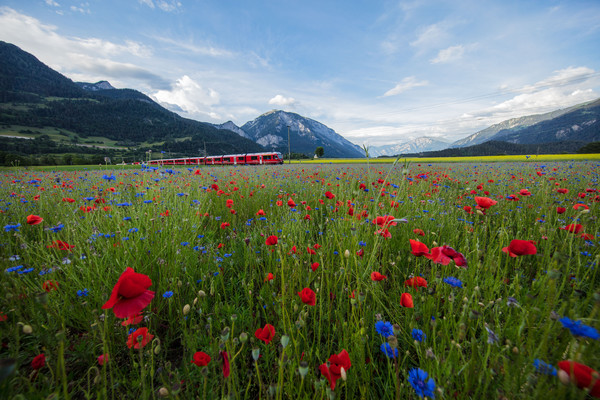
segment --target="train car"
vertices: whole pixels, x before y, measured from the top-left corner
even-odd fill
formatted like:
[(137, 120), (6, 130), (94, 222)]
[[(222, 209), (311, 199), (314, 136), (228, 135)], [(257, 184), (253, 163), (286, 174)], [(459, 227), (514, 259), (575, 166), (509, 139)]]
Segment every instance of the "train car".
[[(201, 157), (191, 157), (172, 159), (149, 160), (146, 164), (149, 165), (159, 165), (163, 166), (180, 165), (272, 165), (283, 164), (283, 155), (279, 152), (263, 152), (261, 153), (253, 153), (224, 155), (220, 155)], [(140, 164), (139, 162), (133, 164)]]

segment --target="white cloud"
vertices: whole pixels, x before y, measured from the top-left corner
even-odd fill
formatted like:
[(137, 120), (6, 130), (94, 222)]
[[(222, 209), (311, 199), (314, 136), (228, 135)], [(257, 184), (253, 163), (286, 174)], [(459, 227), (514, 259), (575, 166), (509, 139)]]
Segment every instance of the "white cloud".
[(420, 81), (414, 76), (405, 77), (405, 78), (393, 88), (384, 93), (384, 97), (392, 96), (397, 95), (410, 89), (417, 87), (424, 86), (428, 86), (429, 82), (425, 80)]
[(269, 100), (267, 104), (285, 107), (292, 107), (296, 105), (297, 103), (295, 99), (291, 97), (285, 97), (279, 94)]
[(149, 7), (153, 9), (156, 7), (166, 12), (172, 12), (178, 10), (182, 5), (181, 1), (173, 0), (139, 0), (140, 3)]
[(435, 64), (438, 63), (447, 63), (456, 61), (462, 58), (465, 52), (465, 47), (462, 45), (458, 45), (456, 46), (452, 46), (445, 49), (439, 51), (437, 57), (431, 60), (431, 63)]
[(208, 116), (214, 119), (218, 119), (218, 116), (212, 108), (213, 106), (218, 105), (220, 101), (218, 92), (210, 88), (205, 88), (185, 74), (183, 77), (177, 80), (170, 90), (160, 90), (151, 95), (155, 100), (167, 106), (167, 108), (176, 109), (173, 105), (176, 105), (178, 109), (194, 117)]
[(60, 4), (52, 0), (45, 0), (45, 3), (50, 6), (55, 7), (60, 7)]
[(419, 49), (434, 47), (435, 46), (440, 44), (438, 43), (445, 41), (448, 35), (445, 28), (443, 23), (436, 23), (428, 26), (421, 30), (418, 36), (410, 45)]

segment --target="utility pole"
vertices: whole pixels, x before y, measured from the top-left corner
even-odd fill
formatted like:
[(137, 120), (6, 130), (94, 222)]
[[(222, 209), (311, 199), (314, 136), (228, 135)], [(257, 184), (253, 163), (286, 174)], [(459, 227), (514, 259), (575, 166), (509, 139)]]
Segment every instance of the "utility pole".
[(291, 151), (290, 134), (290, 125), (287, 126), (288, 130), (288, 164), (291, 164)]

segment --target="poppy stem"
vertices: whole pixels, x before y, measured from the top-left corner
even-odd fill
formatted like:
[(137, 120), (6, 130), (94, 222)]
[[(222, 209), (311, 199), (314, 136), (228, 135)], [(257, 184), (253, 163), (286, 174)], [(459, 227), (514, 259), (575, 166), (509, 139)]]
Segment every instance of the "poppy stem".
[(260, 374), (258, 366), (257, 361), (255, 361), (255, 366), (257, 374), (258, 383), (259, 387), (259, 400), (261, 397), (262, 389), (262, 385), (261, 381)]

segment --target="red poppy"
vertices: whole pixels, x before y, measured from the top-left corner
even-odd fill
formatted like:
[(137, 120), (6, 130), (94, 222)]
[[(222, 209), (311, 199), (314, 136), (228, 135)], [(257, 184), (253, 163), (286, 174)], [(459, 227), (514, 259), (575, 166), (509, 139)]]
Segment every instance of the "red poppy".
[(37, 370), (38, 370), (44, 367), (45, 365), (45, 354), (42, 353), (34, 357), (31, 363), (31, 365), (32, 369)]
[(222, 369), (224, 378), (228, 378), (230, 374), (230, 366), (228, 354), (226, 351), (220, 351), (220, 354), (223, 360), (223, 364)]
[(52, 245), (45, 246), (48, 248), (56, 248), (60, 250), (71, 251), (71, 249), (75, 247), (74, 245), (71, 245), (66, 242), (60, 240), (56, 240), (55, 242), (54, 240)]
[(317, 262), (314, 262), (311, 266), (312, 271), (315, 272), (318, 268), (321, 265)]
[(258, 328), (255, 332), (255, 337), (260, 340), (264, 341), (267, 344), (269, 344), (273, 338), (275, 334), (275, 327), (269, 324), (265, 324), (264, 328)]
[(108, 309), (113, 308), (113, 312), (117, 318), (126, 318), (136, 315), (150, 303), (154, 296), (154, 292), (147, 290), (152, 284), (151, 279), (146, 275), (135, 272), (132, 268), (128, 267), (120, 277), (113, 289), (110, 298), (102, 307), (102, 309)]
[(520, 195), (525, 196), (530, 196), (531, 194), (528, 189), (521, 189), (519, 193)]
[(502, 251), (508, 254), (512, 257), (515, 257), (523, 255), (533, 255), (537, 253), (537, 249), (534, 241), (520, 240), (516, 239), (511, 241), (508, 247), (502, 248)]
[(263, 209), (259, 209), (259, 211), (255, 214), (258, 216), (262, 216), (266, 215), (266, 214)]
[(562, 361), (558, 363), (558, 367), (562, 370), (568, 373), (572, 381), (581, 389), (588, 389), (591, 396), (598, 398), (600, 398), (600, 381), (598, 372), (587, 366), (573, 361)]
[(211, 357), (208, 354), (201, 351), (197, 351), (193, 356), (193, 360), (190, 362), (200, 367), (205, 366), (211, 361)]
[(465, 206), (463, 207), (464, 211), (465, 211), (470, 214), (472, 214), (473, 213), (472, 208), (471, 206)]
[(562, 194), (566, 194), (570, 191), (568, 189), (564, 188), (561, 188), (557, 189), (557, 192)]
[(375, 271), (371, 273), (371, 279), (374, 281), (381, 281), (387, 279), (387, 276), (380, 273), (376, 271)]
[(122, 326), (135, 325), (139, 323), (143, 320), (143, 316), (138, 314), (136, 315), (131, 316), (121, 323)]
[(423, 230), (418, 228), (416, 229), (414, 229), (413, 232), (414, 233), (417, 235), (421, 236), (425, 236), (425, 234)]
[(582, 239), (587, 240), (592, 240), (596, 237), (594, 235), (586, 233), (582, 233), (580, 236)]
[(564, 214), (562, 213), (566, 212), (566, 208), (562, 207), (557, 207), (556, 210), (557, 214)]
[(427, 282), (424, 278), (420, 277), (414, 277), (405, 281), (403, 285), (416, 288), (421, 287), (427, 287)]
[(73, 203), (75, 202), (75, 199), (69, 198), (62, 198), (63, 203), (64, 202)]
[(589, 209), (589, 207), (588, 206), (584, 204), (578, 203), (573, 206), (573, 209), (578, 210), (580, 208)]
[(101, 366), (102, 366), (109, 361), (109, 356), (108, 352), (97, 357), (98, 364)]
[(570, 224), (566, 226), (558, 229), (565, 230), (571, 233), (578, 234), (583, 228), (584, 227), (580, 224)]
[(277, 244), (278, 242), (278, 237), (275, 235), (270, 235), (272, 236), (268, 236), (265, 242), (266, 245), (268, 246), (272, 246)]
[(304, 288), (302, 291), (298, 292), (299, 297), (300, 297), (302, 302), (305, 304), (312, 306), (316, 305), (316, 295), (314, 291), (309, 288)]
[(375, 233), (375, 235), (380, 235), (387, 239), (391, 238), (392, 235), (391, 234), (387, 228), (382, 229), (378, 230)]
[(222, 222), (224, 223), (221, 223), (220, 227), (221, 229), (225, 229), (231, 225), (227, 222)]
[(43, 283), (42, 288), (47, 292), (49, 292), (53, 290), (58, 290), (59, 284), (57, 281), (52, 281), (48, 280)]
[(44, 219), (39, 216), (35, 215), (28, 215), (26, 221), (27, 224), (31, 225), (35, 225), (40, 224), (43, 220)]
[(334, 354), (330, 356), (329, 360), (329, 368), (325, 362), (318, 367), (322, 375), (328, 379), (330, 383), (331, 390), (335, 390), (336, 382), (342, 375), (341, 371), (342, 367), (347, 372), (351, 366), (351, 361), (348, 352), (344, 349), (338, 354)]
[(419, 241), (411, 239), (409, 239), (409, 240), (411, 247), (411, 253), (417, 257), (429, 255), (429, 248), (423, 243)]
[(498, 203), (494, 200), (487, 197), (475, 197), (475, 200), (477, 204), (480, 208), (487, 209), (492, 206)]
[(272, 273), (268, 273), (264, 280), (265, 282), (273, 280), (275, 277)]
[(435, 247), (431, 249), (431, 253), (430, 254), (426, 254), (425, 257), (431, 260), (435, 263), (444, 265), (448, 265), (452, 259), (443, 252), (443, 247)]
[(373, 221), (373, 223), (377, 225), (382, 227), (387, 226), (395, 226), (398, 224), (392, 220), (394, 220), (394, 216), (388, 215), (384, 215), (386, 216), (377, 216)]
[(127, 345), (129, 348), (133, 348), (138, 349), (145, 347), (153, 339), (154, 335), (148, 333), (148, 328), (144, 327), (138, 329), (132, 333), (128, 336)]
[(463, 254), (457, 251), (451, 247), (444, 245), (441, 250), (444, 255), (449, 257), (454, 261), (457, 266), (463, 267), (467, 268), (467, 261)]
[(170, 211), (168, 209), (164, 212), (159, 214), (161, 215), (159, 216), (161, 216), (165, 217), (170, 216)]
[(292, 207), (296, 207), (296, 203), (292, 200), (294, 199), (289, 198), (291, 199), (288, 199), (287, 204), (288, 206), (294, 208)]
[(409, 293), (402, 293), (400, 301), (401, 306), (403, 307), (410, 308), (414, 308), (414, 305), (412, 295)]
[(325, 197), (329, 199), (331, 199), (335, 198), (335, 195), (329, 191), (325, 192)]

